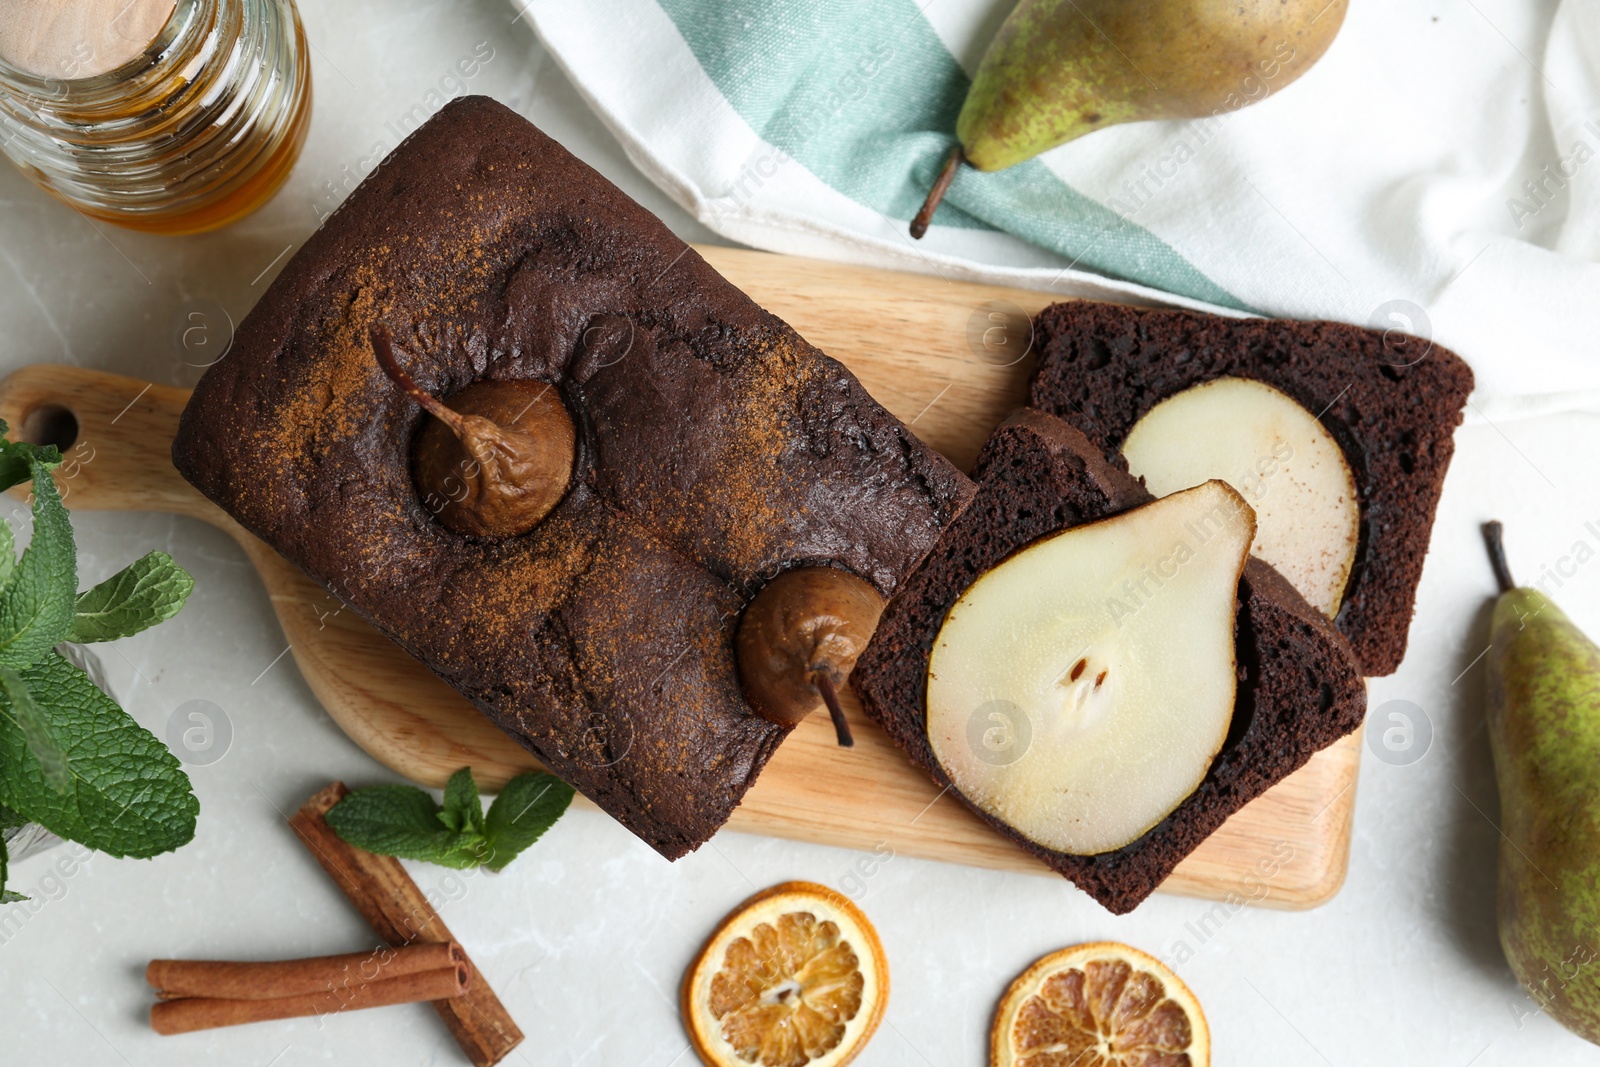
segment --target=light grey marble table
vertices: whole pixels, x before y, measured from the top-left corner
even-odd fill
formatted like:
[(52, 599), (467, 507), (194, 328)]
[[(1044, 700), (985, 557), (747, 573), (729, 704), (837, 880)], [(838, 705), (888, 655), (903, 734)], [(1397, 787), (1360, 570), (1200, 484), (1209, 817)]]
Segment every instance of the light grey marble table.
[[(602, 815), (574, 812), (504, 874), (461, 878), (436, 867), (410, 865), (420, 884), (446, 896), (443, 912), (529, 1036), (512, 1063), (668, 1066), (693, 1062), (674, 1004), (681, 973), (716, 920), (753, 890), (796, 877), (854, 889), (880, 928), (894, 974), (886, 1023), (859, 1061), (864, 1067), (984, 1064), (992, 1004), (1013, 976), (1041, 953), (1079, 941), (1112, 937), (1176, 959), (1210, 1015), (1219, 1065), (1578, 1065), (1600, 1054), (1536, 1013), (1506, 970), (1493, 932), (1497, 804), (1481, 715), (1488, 576), (1475, 525), (1496, 515), (1508, 521), (1515, 566), (1533, 576), (1600, 530), (1600, 421), (1573, 414), (1540, 422), (1464, 428), (1438, 521), (1405, 668), (1372, 686), (1372, 707), (1410, 700), (1432, 726), (1424, 756), (1404, 765), (1364, 752), (1349, 882), (1333, 903), (1307, 914), (1228, 908), (1159, 894), (1132, 916), (1114, 919), (1062, 881), (894, 858), (860, 877), (858, 853), (727, 833), (670, 866)], [(72, 860), (64, 848), (16, 864), (14, 886), (38, 900), (0, 913), (0, 1062), (24, 1064), (169, 1064), (458, 1063), (461, 1057), (433, 1013), (420, 1005), (162, 1039), (146, 1029), (143, 966), (153, 956), (273, 958), (364, 949), (372, 935), (286, 829), (283, 814), (331, 778), (362, 786), (393, 778), (340, 734), (298, 676), (255, 572), (228, 538), (194, 521), (153, 514), (83, 514), (77, 517), (85, 585), (151, 548), (166, 548), (196, 574), (197, 592), (177, 621), (103, 651), (110, 675), (133, 715), (160, 734), (184, 702), (210, 700), (232, 723), (233, 744), (222, 760), (189, 768), (203, 808), (195, 842), (157, 861)], [(172, 240), (95, 227), (0, 167), (0, 369), (57, 361), (190, 386), (204, 360), (179, 342), (191, 312), (222, 309), (237, 321), (377, 150), (394, 146), (399, 117), (459, 88), (450, 78), (456, 59), (488, 47), (494, 55), (465, 88), (498, 97), (531, 118), (694, 241), (711, 237), (641, 178), (502, 0), (393, 4), (307, 0), (303, 13), (315, 49), (316, 111), (306, 152), (288, 186), (260, 213), (221, 234)], [(1600, 634), (1600, 566), (1583, 566), (1559, 593), (1573, 618)]]

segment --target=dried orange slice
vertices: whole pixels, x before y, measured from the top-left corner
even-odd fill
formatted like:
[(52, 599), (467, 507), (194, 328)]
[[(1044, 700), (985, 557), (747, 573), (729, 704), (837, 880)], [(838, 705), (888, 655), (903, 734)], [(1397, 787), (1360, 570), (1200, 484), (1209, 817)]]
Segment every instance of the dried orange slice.
[(842, 1067), (856, 1056), (877, 1028), (887, 1002), (889, 983), (887, 961), (877, 934), (863, 913), (847, 898), (823, 885), (790, 881), (749, 898), (712, 935), (685, 976), (682, 997), (685, 1020), (695, 1050), (708, 1067)]
[(1189, 988), (1162, 962), (1138, 950), (1116, 942), (1098, 942), (1067, 948), (1040, 959), (1013, 982), (997, 1009), (991, 1037), (991, 1067), (1210, 1067), (1210, 1034), (1202, 1009)]

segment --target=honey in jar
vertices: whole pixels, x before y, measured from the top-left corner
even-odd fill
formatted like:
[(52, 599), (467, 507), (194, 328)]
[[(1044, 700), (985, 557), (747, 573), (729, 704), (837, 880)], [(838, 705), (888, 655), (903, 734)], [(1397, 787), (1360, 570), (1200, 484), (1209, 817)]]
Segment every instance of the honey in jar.
[(149, 232), (180, 234), (214, 229), (240, 219), (267, 201), (285, 181), (302, 147), (311, 111), (309, 51), (293, 0), (0, 0), (0, 148), (37, 184), (89, 217)]

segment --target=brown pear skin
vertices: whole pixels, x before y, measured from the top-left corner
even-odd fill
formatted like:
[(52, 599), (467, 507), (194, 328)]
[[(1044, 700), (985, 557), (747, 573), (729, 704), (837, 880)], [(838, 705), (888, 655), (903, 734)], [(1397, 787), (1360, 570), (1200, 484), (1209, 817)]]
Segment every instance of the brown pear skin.
[(532, 530), (562, 499), (570, 484), (576, 446), (576, 428), (556, 389), (548, 383), (525, 379), (486, 380), (473, 383), (451, 397), (448, 405), (422, 390), (399, 364), (388, 328), (375, 323), (369, 334), (378, 362), (387, 376), (433, 417), (425, 422), (413, 442), (411, 461), (413, 481), (423, 505), (447, 528), (463, 535), (486, 538), (509, 538)]
[(1501, 590), (1492, 615), (1487, 698), (1488, 729), (1501, 801), (1501, 838), (1498, 883), (1498, 926), (1501, 944), (1512, 970), (1539, 1009), (1584, 1039), (1600, 1045), (1600, 649), (1539, 590), (1515, 587), (1503, 556), (1500, 523), (1488, 523), (1483, 530)]
[(1348, 0), (1019, 0), (983, 56), (959, 116), (956, 133), (959, 143), (910, 229), (914, 237), (922, 237), (938, 203), (962, 162), (985, 172), (1004, 169), (1081, 136), (1112, 125), (1156, 119), (1191, 119), (1232, 112), (1269, 96), (1299, 78), (1324, 55), (1342, 26)]
[(743, 691), (759, 715), (781, 725), (795, 725), (819, 706), (825, 706), (833, 720), (840, 746), (849, 748), (854, 742), (837, 695), (876, 629), (886, 602), (870, 584), (845, 570), (825, 566), (803, 566), (784, 571), (762, 588), (744, 611), (736, 636), (736, 650)]

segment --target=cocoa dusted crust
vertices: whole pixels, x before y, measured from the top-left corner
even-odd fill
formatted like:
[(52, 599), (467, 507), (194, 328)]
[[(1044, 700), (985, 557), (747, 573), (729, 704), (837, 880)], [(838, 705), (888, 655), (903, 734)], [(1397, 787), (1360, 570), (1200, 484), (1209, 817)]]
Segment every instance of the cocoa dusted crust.
[[(1270, 566), (1251, 557), (1241, 578), (1235, 636), (1239, 676), (1237, 703), (1227, 740), (1200, 786), (1165, 820), (1125, 848), (1095, 856), (1073, 856), (1042, 847), (970, 804), (979, 817), (1119, 915), (1132, 910), (1160, 885), (1176, 866), (1232, 814), (1362, 722), (1366, 704), (1365, 684), (1347, 641)], [(1154, 499), (1129, 474), (1107, 462), (1098, 448), (1072, 426), (1040, 412), (1024, 409), (1002, 424), (982, 450), (972, 475), (979, 485), (974, 500), (888, 606), (876, 634), (850, 679), (867, 712), (938, 785), (952, 787), (929, 744), (926, 728), (926, 678), (932, 646), (951, 606), (978, 577), (1040, 537), (1143, 505)]]
[(1035, 320), (1035, 348), (1040, 357), (1030, 388), (1029, 405), (1070, 421), (1107, 455), (1116, 455), (1137, 421), (1161, 400), (1220, 376), (1250, 378), (1274, 386), (1318, 416), (1343, 450), (1356, 480), (1361, 510), (1361, 536), (1351, 576), (1335, 625), (1345, 634), (1368, 676), (1391, 675), (1404, 657), (1415, 598), (1441, 488), (1453, 451), (1453, 434), (1473, 386), (1473, 373), (1455, 353), (1425, 340), (1337, 323), (1227, 318), (1183, 311), (1145, 310), (1087, 301), (1048, 306)]
[[(776, 572), (803, 563), (844, 566), (891, 595), (971, 495), (972, 484), (863, 392), (855, 378), (729, 284), (658, 220), (515, 113), (483, 97), (455, 100), (396, 149), (292, 259), (239, 329), (232, 352), (206, 373), (184, 413), (172, 454), (178, 470), (207, 496), (453, 686), (547, 765), (669, 859), (699, 846), (723, 824), (787, 731), (753, 714), (741, 695), (732, 643), (739, 616), (755, 590)], [(445, 398), (479, 379), (535, 379), (557, 387), (578, 429), (573, 485), (551, 514), (529, 534), (499, 541), (462, 537), (441, 526), (413, 489), (407, 452), (424, 415), (378, 368), (367, 335), (379, 320), (391, 329), (402, 364), (425, 390)]]

